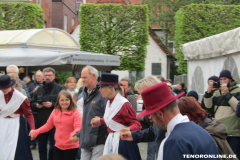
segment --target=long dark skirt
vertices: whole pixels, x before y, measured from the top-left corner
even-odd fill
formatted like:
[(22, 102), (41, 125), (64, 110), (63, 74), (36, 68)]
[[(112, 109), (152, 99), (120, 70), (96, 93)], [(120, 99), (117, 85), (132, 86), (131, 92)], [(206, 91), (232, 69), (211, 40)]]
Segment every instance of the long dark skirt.
[(33, 160), (31, 151), (28, 137), (28, 133), (26, 133), (26, 131), (25, 120), (23, 116), (20, 116), (20, 122), (19, 131), (19, 135), (17, 145), (15, 156), (15, 159), (13, 160)]
[(139, 150), (138, 145), (132, 141), (124, 141), (120, 139), (119, 144), (118, 154), (122, 155), (124, 157), (129, 160), (141, 160), (141, 156)]

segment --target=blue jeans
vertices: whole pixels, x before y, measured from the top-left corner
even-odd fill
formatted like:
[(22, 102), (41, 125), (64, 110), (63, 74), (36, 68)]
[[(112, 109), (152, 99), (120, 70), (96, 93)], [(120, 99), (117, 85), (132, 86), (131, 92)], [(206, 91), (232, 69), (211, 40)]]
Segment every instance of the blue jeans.
[(236, 154), (238, 159), (240, 159), (240, 137), (227, 137), (227, 140), (234, 153)]
[(148, 142), (147, 155), (147, 160), (155, 160), (155, 149), (156, 151), (155, 146), (155, 141), (151, 142)]

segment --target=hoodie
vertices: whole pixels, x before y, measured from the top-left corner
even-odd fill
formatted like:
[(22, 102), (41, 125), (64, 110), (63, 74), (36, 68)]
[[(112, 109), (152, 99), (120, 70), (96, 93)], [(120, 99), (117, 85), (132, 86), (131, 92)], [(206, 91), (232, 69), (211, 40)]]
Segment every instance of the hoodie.
[(136, 113), (137, 109), (137, 105), (136, 98), (134, 96), (134, 91), (133, 93), (132, 89), (130, 89), (126, 92), (127, 100), (128, 100), (135, 111)]

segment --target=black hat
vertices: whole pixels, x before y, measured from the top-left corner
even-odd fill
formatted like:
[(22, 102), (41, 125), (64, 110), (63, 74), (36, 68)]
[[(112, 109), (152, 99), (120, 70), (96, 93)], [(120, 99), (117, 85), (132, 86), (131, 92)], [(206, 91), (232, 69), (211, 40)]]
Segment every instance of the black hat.
[(118, 81), (118, 75), (110, 73), (102, 73), (100, 81), (98, 84), (98, 85), (102, 84), (113, 85), (120, 85)]
[(16, 81), (15, 80), (11, 80), (10, 76), (8, 75), (2, 75), (0, 78), (0, 90), (6, 89), (11, 87), (11, 86), (15, 85)]
[(225, 69), (221, 71), (219, 77), (219, 78), (224, 77), (231, 79), (232, 79), (231, 72), (228, 70)]
[(198, 102), (198, 95), (196, 91), (192, 90), (188, 92), (187, 97), (190, 97), (188, 96), (194, 97)]
[(219, 78), (216, 76), (212, 76), (208, 78), (208, 82), (210, 80), (216, 81), (215, 82), (219, 81)]

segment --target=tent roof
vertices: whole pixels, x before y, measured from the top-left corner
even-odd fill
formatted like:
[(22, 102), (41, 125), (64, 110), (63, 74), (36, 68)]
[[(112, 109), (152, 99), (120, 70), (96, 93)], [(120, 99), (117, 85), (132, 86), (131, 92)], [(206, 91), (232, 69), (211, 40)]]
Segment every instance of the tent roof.
[(59, 29), (53, 28), (46, 28), (44, 29), (37, 29), (17, 30), (6, 30), (0, 31), (0, 38), (1, 36), (0, 43), (0, 48), (7, 48), (12, 46), (21, 45), (35, 46), (48, 47), (66, 48), (79, 50), (80, 47), (78, 43), (66, 32)]
[(191, 42), (187, 43), (181, 45), (181, 49), (184, 55), (185, 60), (195, 60), (211, 58), (222, 56), (235, 53), (240, 52), (240, 38), (239, 40), (240, 34), (240, 27), (229, 31), (218, 34), (205, 38)]

